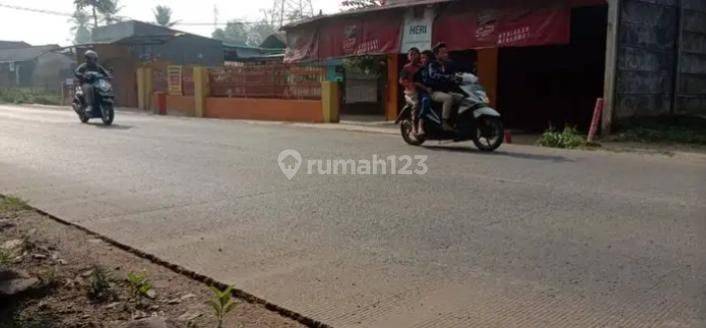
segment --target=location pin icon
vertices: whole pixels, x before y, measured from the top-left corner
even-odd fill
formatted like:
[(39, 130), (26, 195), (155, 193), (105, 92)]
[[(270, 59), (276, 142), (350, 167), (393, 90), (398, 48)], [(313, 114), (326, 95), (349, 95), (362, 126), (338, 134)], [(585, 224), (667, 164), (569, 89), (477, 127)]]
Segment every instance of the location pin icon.
[(297, 150), (288, 149), (281, 152), (278, 157), (278, 163), (280, 168), (285, 176), (290, 180), (292, 180), (299, 170), (302, 164), (302, 156)]

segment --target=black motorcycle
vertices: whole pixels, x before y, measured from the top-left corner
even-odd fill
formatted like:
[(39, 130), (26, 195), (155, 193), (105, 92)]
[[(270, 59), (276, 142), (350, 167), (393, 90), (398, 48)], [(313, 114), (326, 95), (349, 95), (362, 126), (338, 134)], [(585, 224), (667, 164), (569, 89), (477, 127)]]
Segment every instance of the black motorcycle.
[(475, 75), (468, 73), (458, 74), (459, 85), (457, 91), (465, 97), (457, 106), (457, 114), (453, 120), (455, 124), (454, 131), (447, 131), (442, 128), (441, 109), (438, 104), (423, 104), (424, 109), (421, 117), (424, 121), (426, 135), (422, 136), (413, 134), (413, 125), (412, 108), (409, 104), (402, 110), (395, 123), (400, 124), (401, 136), (407, 144), (418, 146), (422, 144), (427, 140), (441, 140), (458, 142), (470, 140), (482, 151), (491, 152), (500, 147), (504, 140), (504, 130), (500, 114), (489, 105), (489, 100), (485, 91)]
[(97, 72), (87, 72), (83, 78), (93, 86), (94, 94), (93, 108), (89, 110), (86, 101), (82, 87), (79, 82), (75, 89), (72, 106), (82, 123), (86, 123), (92, 118), (101, 118), (104, 125), (112, 125), (114, 118), (114, 95), (112, 87), (107, 76)]

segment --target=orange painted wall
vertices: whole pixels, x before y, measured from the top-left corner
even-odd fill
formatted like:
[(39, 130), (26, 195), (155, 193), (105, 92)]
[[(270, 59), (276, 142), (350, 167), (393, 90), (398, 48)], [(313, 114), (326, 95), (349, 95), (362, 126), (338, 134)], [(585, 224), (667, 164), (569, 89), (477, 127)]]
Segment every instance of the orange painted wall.
[(167, 115), (184, 116), (194, 116), (195, 110), (195, 101), (193, 96), (175, 96), (167, 95)]
[[(167, 115), (184, 116), (194, 116), (195, 112), (195, 101), (193, 96), (175, 96), (167, 95)], [(157, 97), (154, 93), (151, 98), (151, 104), (150, 111), (155, 112), (158, 110)]]
[(481, 83), (485, 88), (488, 96), (491, 102), (491, 106), (496, 107), (497, 105), (498, 72), (498, 48), (478, 49), (478, 60), (477, 64), (478, 74)]
[(319, 100), (297, 100), (275, 99), (243, 98), (220, 98), (210, 97), (206, 99), (206, 105), (204, 116), (210, 118), (264, 120), (302, 122), (311, 122), (316, 123), (323, 122), (322, 102)]

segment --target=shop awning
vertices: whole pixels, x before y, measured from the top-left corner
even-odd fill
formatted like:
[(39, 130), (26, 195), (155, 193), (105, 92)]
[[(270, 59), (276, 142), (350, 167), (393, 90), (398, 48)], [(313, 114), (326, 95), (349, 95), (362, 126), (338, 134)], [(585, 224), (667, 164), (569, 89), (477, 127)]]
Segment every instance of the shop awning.
[[(571, 11), (573, 7), (605, 4), (607, 0), (510, 0), (476, 1), (421, 0), (414, 4), (423, 3), (430, 5), (436, 3), (445, 3), (437, 7), (436, 16), (431, 27), (433, 43), (445, 41), (452, 50), (462, 50), (495, 47), (511, 47), (565, 44), (570, 42), (571, 22)], [(286, 62), (329, 59), (360, 55), (374, 55), (402, 53), (401, 42), (407, 9), (403, 1), (392, 8), (387, 7), (321, 17), (307, 22), (286, 27), (288, 48), (285, 57)]]
[(433, 28), (433, 43), (446, 42), (451, 50), (459, 50), (498, 47), (511, 47), (562, 44), (569, 43), (571, 27), (571, 7), (564, 4), (557, 3), (549, 6), (533, 6), (527, 3), (522, 4), (505, 1), (489, 6), (481, 6), (476, 2), (465, 2), (452, 4), (442, 10), (438, 15)]

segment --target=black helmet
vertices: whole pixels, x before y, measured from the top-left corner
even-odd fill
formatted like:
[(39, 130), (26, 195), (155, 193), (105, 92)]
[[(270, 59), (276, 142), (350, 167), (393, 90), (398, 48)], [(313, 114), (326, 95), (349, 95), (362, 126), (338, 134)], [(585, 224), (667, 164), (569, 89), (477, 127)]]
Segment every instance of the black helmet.
[(84, 53), (84, 58), (87, 60), (91, 59), (95, 61), (99, 60), (98, 59), (98, 53), (92, 50), (89, 50)]

